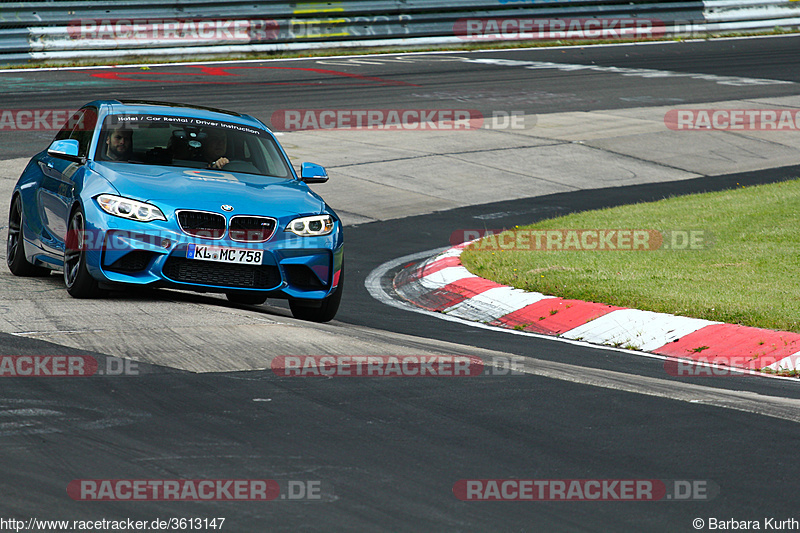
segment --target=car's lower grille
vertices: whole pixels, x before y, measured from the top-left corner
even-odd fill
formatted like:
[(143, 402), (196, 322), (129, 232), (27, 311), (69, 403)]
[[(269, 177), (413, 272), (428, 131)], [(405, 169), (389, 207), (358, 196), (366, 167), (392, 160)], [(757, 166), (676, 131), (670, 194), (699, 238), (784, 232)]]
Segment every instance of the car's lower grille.
[(232, 240), (240, 242), (265, 242), (271, 237), (277, 224), (276, 219), (267, 217), (247, 216), (237, 216), (231, 217), (230, 224), (229, 235)]
[(226, 227), (226, 220), (225, 216), (219, 214), (201, 211), (196, 211), (182, 210), (177, 212), (178, 221), (181, 228), (184, 232), (192, 236), (213, 239), (219, 239), (224, 235)]
[(149, 264), (154, 254), (154, 253), (140, 250), (138, 251), (133, 251), (123, 256), (110, 265), (105, 268), (110, 271), (129, 273), (127, 272), (135, 272), (145, 270)]
[(231, 264), (202, 261), (177, 257), (171, 257), (166, 261), (163, 271), (164, 275), (173, 280), (181, 282), (224, 287), (268, 289), (278, 286), (281, 282), (280, 272), (275, 265), (249, 265)]

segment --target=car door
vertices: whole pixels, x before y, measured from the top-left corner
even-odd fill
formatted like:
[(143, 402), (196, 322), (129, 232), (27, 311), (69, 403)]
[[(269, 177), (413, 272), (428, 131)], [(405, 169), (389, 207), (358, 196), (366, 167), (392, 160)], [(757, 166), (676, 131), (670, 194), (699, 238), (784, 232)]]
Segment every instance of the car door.
[[(43, 175), (42, 182), (38, 192), (37, 204), (44, 229), (42, 237), (42, 247), (50, 253), (61, 254), (64, 249), (64, 241), (66, 237), (69, 212), (75, 197), (76, 181), (81, 179), (85, 170), (82, 164), (65, 160), (45, 154), (38, 163)], [(95, 108), (87, 107), (79, 110), (70, 118), (54, 140), (73, 139), (79, 141), (79, 156), (87, 157), (97, 119), (97, 112)]]

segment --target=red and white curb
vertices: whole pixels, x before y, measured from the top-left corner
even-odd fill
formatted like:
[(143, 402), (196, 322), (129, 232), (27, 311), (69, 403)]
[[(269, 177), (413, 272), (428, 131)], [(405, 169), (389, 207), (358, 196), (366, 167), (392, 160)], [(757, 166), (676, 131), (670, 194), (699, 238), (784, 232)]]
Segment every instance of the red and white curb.
[(664, 356), (751, 370), (770, 369), (776, 371), (800, 370), (800, 334), (756, 328), (582, 301), (565, 299), (508, 287), (472, 274), (461, 264), (460, 254), (469, 243), (464, 243), (412, 267), (403, 270), (393, 279), (394, 291), (407, 301), (425, 310), (499, 327), (648, 352)]

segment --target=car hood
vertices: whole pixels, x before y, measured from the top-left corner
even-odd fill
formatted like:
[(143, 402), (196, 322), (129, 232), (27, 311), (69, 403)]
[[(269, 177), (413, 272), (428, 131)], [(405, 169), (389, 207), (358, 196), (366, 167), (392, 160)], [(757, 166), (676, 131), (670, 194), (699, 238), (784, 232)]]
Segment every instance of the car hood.
[(275, 178), (223, 171), (122, 163), (105, 164), (96, 162), (93, 169), (107, 179), (120, 195), (143, 201), (164, 202), (176, 208), (208, 209), (218, 211), (223, 203), (232, 206), (236, 214), (270, 214), (274, 216), (323, 212), (325, 204), (321, 198), (310, 190), (306, 184), (294, 179)]

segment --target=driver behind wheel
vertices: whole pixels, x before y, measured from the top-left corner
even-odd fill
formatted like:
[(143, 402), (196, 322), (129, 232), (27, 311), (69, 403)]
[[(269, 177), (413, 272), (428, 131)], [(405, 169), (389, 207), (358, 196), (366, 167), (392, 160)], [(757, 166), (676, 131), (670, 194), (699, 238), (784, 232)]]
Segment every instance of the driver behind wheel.
[(229, 163), (229, 159), (225, 155), (227, 151), (227, 134), (223, 131), (213, 129), (208, 131), (202, 147), (203, 155), (208, 164), (208, 168), (215, 169), (222, 169), (225, 165)]

